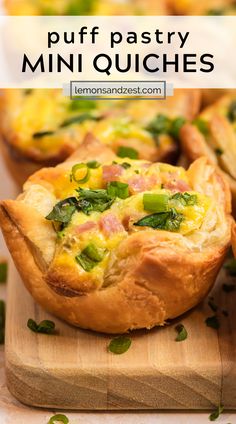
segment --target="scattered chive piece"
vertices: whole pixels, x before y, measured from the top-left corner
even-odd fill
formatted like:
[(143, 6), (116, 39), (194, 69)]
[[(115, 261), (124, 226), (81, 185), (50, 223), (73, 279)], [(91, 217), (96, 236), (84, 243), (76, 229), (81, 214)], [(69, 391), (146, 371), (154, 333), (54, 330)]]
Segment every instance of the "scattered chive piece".
[(55, 323), (52, 321), (48, 320), (44, 320), (42, 321), (38, 324), (32, 319), (28, 319), (27, 326), (30, 330), (37, 333), (48, 334), (53, 334), (55, 329)]
[(166, 212), (168, 209), (168, 202), (169, 196), (166, 194), (144, 193), (143, 196), (143, 202), (144, 210), (151, 212)]
[(187, 331), (183, 324), (179, 324), (175, 327), (175, 331), (176, 330), (178, 334), (175, 340), (175, 341), (180, 342), (185, 340), (186, 338), (187, 340), (188, 335)]
[(98, 161), (94, 160), (87, 162), (86, 164), (88, 168), (95, 169), (101, 166), (101, 165)]
[(0, 300), (0, 344), (4, 344), (5, 336), (5, 302), (2, 300)]
[(57, 414), (53, 416), (52, 416), (48, 422), (48, 424), (54, 424), (58, 423), (67, 424), (69, 423), (69, 419), (63, 414)]
[(0, 283), (5, 283), (7, 280), (8, 265), (7, 262), (3, 262), (1, 263), (0, 264)]
[(89, 243), (86, 247), (80, 254), (75, 257), (75, 259), (79, 264), (86, 272), (90, 272), (98, 263), (102, 261), (105, 255), (106, 251), (105, 249), (99, 248), (95, 245), (93, 243)]
[(73, 124), (80, 124), (87, 120), (98, 121), (100, 118), (93, 116), (92, 115), (88, 113), (86, 113), (76, 116), (74, 116), (62, 122), (62, 123), (60, 126), (60, 128), (63, 128), (69, 126)]
[(124, 169), (127, 169), (131, 167), (131, 163), (130, 165), (128, 162), (124, 162), (120, 164)]
[(108, 183), (107, 188), (107, 192), (109, 196), (113, 197), (117, 197), (121, 199), (125, 199), (129, 197), (129, 185), (126, 183), (124, 183), (116, 181), (112, 181)]
[(186, 120), (186, 119), (182, 117), (179, 117), (174, 119), (173, 118), (169, 133), (171, 136), (177, 140), (179, 139), (179, 135), (181, 127), (185, 124)]
[(224, 292), (229, 293), (235, 290), (236, 288), (236, 286), (233, 284), (228, 284), (224, 283), (222, 286), (223, 291), (226, 291)]
[(195, 118), (197, 119), (193, 120), (192, 124), (196, 126), (201, 133), (206, 136), (206, 134), (207, 136), (209, 131), (208, 129), (208, 125), (206, 121), (201, 118)]
[[(72, 179), (77, 183), (83, 183), (87, 182), (90, 176), (90, 170), (86, 163), (80, 163), (79, 164), (75, 164), (72, 168), (70, 178), (71, 182), (72, 180)], [(86, 169), (86, 173), (85, 173), (84, 177), (80, 178), (78, 178), (77, 179), (76, 174), (79, 169), (84, 169), (82, 168)]]
[(215, 148), (215, 151), (216, 155), (220, 156), (225, 152), (220, 148)]
[(118, 156), (122, 158), (123, 158), (127, 157), (131, 159), (138, 159), (138, 151), (135, 149), (130, 147), (122, 146), (121, 146), (118, 148), (117, 155)]
[(210, 300), (209, 298), (208, 305), (212, 310), (214, 312), (216, 312), (218, 308), (218, 307), (211, 298)]
[(36, 132), (33, 134), (33, 138), (36, 139), (42, 138), (46, 136), (50, 136), (54, 134), (54, 131), (39, 131), (41, 132)]
[(209, 417), (210, 422), (211, 421), (214, 421), (218, 419), (220, 415), (224, 410), (224, 407), (221, 405), (219, 405), (216, 409), (216, 410), (211, 413)]
[(82, 111), (88, 110), (86, 111), (96, 109), (96, 103), (94, 100), (90, 100), (82, 97), (77, 99), (75, 98), (69, 102), (69, 108), (71, 111), (84, 110)]
[(228, 119), (232, 122), (236, 121), (236, 100), (235, 100), (230, 104), (228, 112)]
[(125, 336), (118, 336), (111, 340), (108, 346), (108, 350), (113, 353), (116, 354), (122, 354), (124, 353), (130, 348), (131, 344), (131, 340), (129, 337)]
[(171, 119), (166, 116), (162, 114), (158, 114), (149, 124), (146, 128), (147, 131), (151, 133), (155, 137), (161, 134), (168, 134), (170, 130), (171, 126)]
[(224, 264), (224, 267), (227, 271), (230, 276), (236, 276), (236, 259), (232, 259), (228, 261)]
[(205, 322), (207, 326), (212, 328), (216, 330), (218, 330), (220, 328), (220, 324), (218, 319), (216, 315), (212, 315), (214, 316), (208, 317), (205, 321)]

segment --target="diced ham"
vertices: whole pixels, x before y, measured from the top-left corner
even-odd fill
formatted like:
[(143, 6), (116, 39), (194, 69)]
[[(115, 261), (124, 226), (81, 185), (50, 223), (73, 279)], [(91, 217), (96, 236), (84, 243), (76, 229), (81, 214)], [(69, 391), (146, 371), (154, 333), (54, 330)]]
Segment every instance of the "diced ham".
[(123, 226), (116, 216), (111, 213), (110, 213), (101, 217), (100, 221), (99, 222), (99, 227), (103, 233), (107, 236), (108, 236), (111, 234), (119, 232), (124, 231), (124, 227)]
[(103, 166), (103, 179), (105, 182), (116, 181), (121, 176), (124, 171), (124, 168), (121, 166), (117, 164), (112, 164), (114, 165), (107, 165)]
[(170, 190), (174, 192), (183, 192), (191, 190), (190, 186), (183, 180), (179, 179), (180, 180), (173, 179), (172, 181), (168, 181), (168, 182), (164, 184), (164, 188)]
[(141, 175), (135, 175), (128, 180), (129, 187), (131, 194), (133, 194), (149, 190), (157, 184), (157, 176), (155, 175), (147, 176), (145, 177)]
[(88, 221), (83, 224), (79, 224), (81, 225), (76, 226), (75, 230), (77, 234), (81, 234), (85, 232), (89, 231), (96, 228), (97, 224), (95, 222), (91, 221)]

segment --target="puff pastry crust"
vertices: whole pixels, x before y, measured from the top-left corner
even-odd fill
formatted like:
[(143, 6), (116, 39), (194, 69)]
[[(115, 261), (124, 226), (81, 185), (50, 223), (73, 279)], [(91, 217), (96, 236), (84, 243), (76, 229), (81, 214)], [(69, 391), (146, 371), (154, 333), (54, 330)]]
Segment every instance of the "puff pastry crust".
[[(33, 175), (24, 186), (24, 192), (15, 200), (5, 200), (0, 203), (0, 223), (6, 242), (25, 285), (36, 301), (47, 310), (70, 323), (83, 328), (109, 333), (121, 333), (140, 328), (150, 328), (157, 325), (163, 325), (167, 319), (175, 318), (200, 302), (212, 287), (229, 245), (231, 233), (230, 194), (227, 182), (212, 164), (208, 163), (206, 158), (201, 158), (194, 162), (187, 171), (182, 168), (164, 164), (155, 164), (126, 158), (123, 164), (110, 149), (89, 136), (78, 151), (65, 162), (54, 168), (45, 168)], [(91, 169), (90, 180), (80, 185), (80, 189), (95, 190), (99, 187), (105, 189), (109, 178), (119, 183), (128, 184), (130, 192), (125, 199), (118, 198), (105, 210), (86, 214), (86, 210), (75, 211), (71, 221), (62, 231), (57, 227), (58, 223), (45, 218), (59, 200), (75, 195), (78, 184), (69, 177), (73, 165), (95, 159), (99, 162), (99, 167)], [(152, 203), (154, 194), (155, 199), (167, 199), (175, 205), (174, 217), (182, 215), (176, 226), (171, 220), (168, 227), (135, 226), (149, 214), (144, 208), (144, 193), (149, 193)], [(88, 256), (98, 262), (89, 271), (84, 263), (85, 247), (89, 243), (103, 248), (104, 256), (99, 260), (96, 255)], [(75, 261), (75, 252), (80, 252), (79, 261)], [(183, 198), (192, 200), (188, 204), (182, 203)], [(122, 172), (117, 174), (117, 169), (123, 167)]]

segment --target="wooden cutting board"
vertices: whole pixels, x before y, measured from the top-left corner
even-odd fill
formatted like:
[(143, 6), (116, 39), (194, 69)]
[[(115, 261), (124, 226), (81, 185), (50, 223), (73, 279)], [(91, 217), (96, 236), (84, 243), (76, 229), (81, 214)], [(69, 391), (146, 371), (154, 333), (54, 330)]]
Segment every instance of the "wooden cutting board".
[[(76, 329), (52, 317), (37, 306), (25, 289), (12, 265), (9, 281), (6, 338), (6, 363), (7, 381), (9, 389), (14, 396), (25, 404), (43, 407), (64, 409), (160, 409), (212, 409), (215, 405), (224, 404), (225, 408), (236, 409), (236, 292), (226, 293), (222, 290), (222, 282), (232, 283), (232, 278), (226, 277), (222, 271), (213, 293), (216, 303), (219, 307), (219, 314), (221, 326), (218, 332), (206, 326), (205, 319), (213, 314), (206, 302), (165, 328), (157, 328), (150, 331), (139, 331), (131, 334), (132, 344), (128, 352), (122, 355), (115, 355), (107, 352), (107, 346), (111, 338), (109, 336)], [(35, 334), (28, 329), (26, 325), (28, 318), (33, 318), (38, 322), (44, 319), (53, 319), (60, 333), (52, 336)], [(174, 327), (179, 322), (183, 322), (188, 332), (188, 339), (182, 342), (175, 342), (176, 333)], [(225, 317), (222, 313), (223, 309), (228, 311), (230, 317)]]

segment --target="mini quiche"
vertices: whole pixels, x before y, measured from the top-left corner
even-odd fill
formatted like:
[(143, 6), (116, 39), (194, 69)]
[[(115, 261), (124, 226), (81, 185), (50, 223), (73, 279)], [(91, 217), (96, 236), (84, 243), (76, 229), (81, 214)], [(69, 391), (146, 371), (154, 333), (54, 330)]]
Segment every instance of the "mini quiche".
[(83, 328), (108, 333), (121, 333), (140, 328), (152, 328), (180, 315), (194, 306), (207, 294), (214, 282), (230, 242), (231, 231), (230, 196), (228, 186), (224, 179), (205, 158), (198, 159), (187, 170), (167, 164), (118, 157), (108, 148), (89, 136), (76, 153), (65, 162), (53, 168), (45, 168), (32, 175), (24, 186), (24, 191), (15, 201), (8, 200), (0, 202), (0, 222), (6, 242), (24, 282), (34, 299), (50, 312), (70, 323)]
[(137, 99), (124, 101), (120, 100), (91, 100), (87, 99), (77, 100), (71, 100), (63, 95), (60, 90), (48, 90), (44, 89), (28, 90), (3, 90), (0, 106), (0, 129), (2, 137), (2, 150), (10, 170), (17, 181), (22, 184), (28, 176), (43, 166), (50, 166), (61, 162), (77, 149), (88, 132), (94, 133), (103, 143), (107, 144), (116, 152), (121, 155), (129, 153), (133, 157), (151, 160), (173, 160), (177, 153), (177, 142), (179, 129), (185, 119), (193, 119), (199, 111), (200, 95), (198, 90), (177, 90), (174, 96), (163, 101), (159, 100), (154, 101)]
[(234, 215), (236, 212), (236, 169), (235, 165), (236, 159), (236, 95), (234, 93), (224, 96), (216, 102), (201, 112), (201, 114), (190, 124), (185, 124), (181, 129), (180, 133), (182, 149), (190, 161), (192, 161), (201, 156), (206, 155), (211, 163), (217, 165), (229, 182), (232, 193), (232, 202)]
[(170, 0), (170, 6), (175, 14), (182, 15), (211, 15), (215, 16), (224, 15), (234, 15), (236, 11), (235, 4), (235, 0), (208, 0), (204, 1), (186, 0)]
[(127, 1), (119, 0), (39, 0), (5, 0), (4, 3), (7, 13), (11, 15), (83, 15), (152, 15), (167, 15), (169, 10), (168, 5), (168, 0), (125, 0)]

